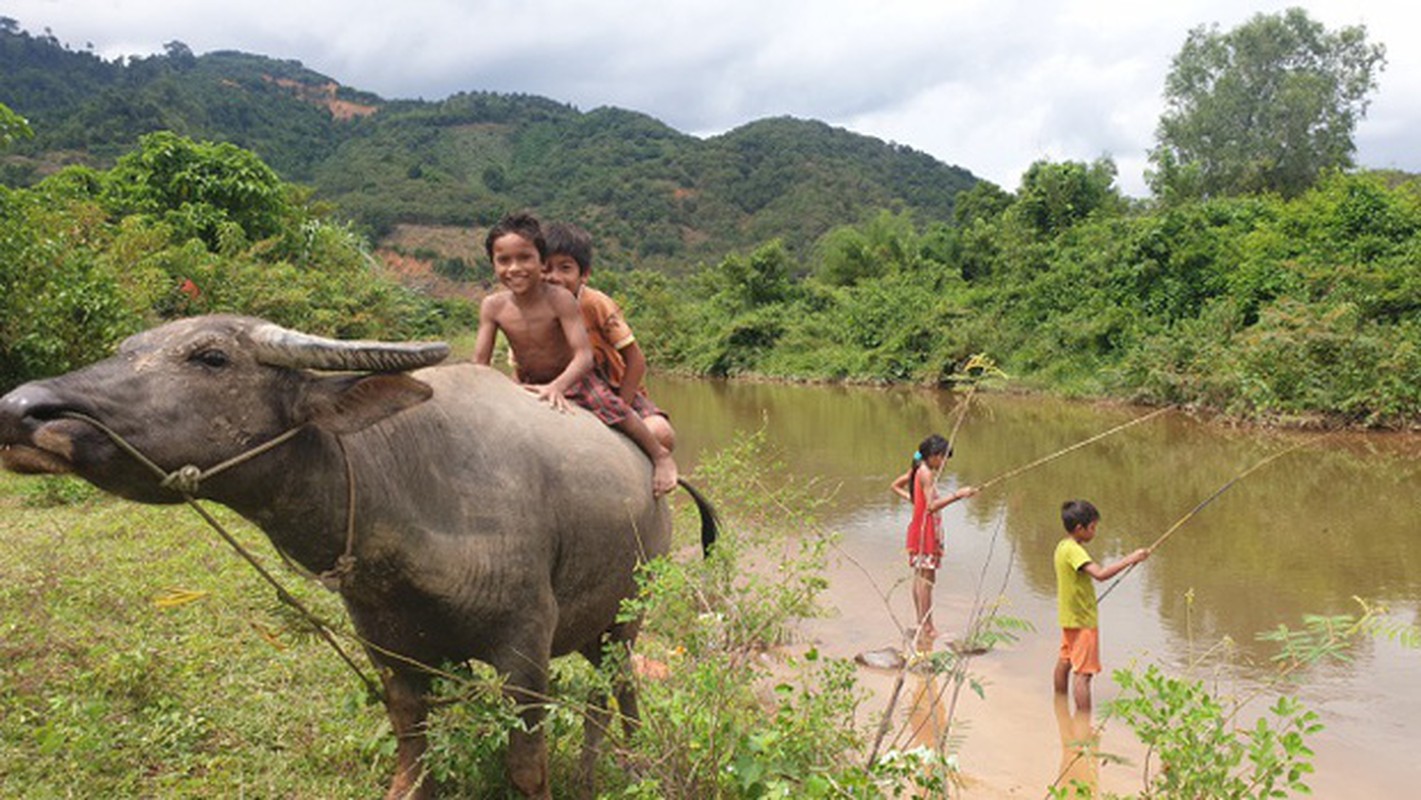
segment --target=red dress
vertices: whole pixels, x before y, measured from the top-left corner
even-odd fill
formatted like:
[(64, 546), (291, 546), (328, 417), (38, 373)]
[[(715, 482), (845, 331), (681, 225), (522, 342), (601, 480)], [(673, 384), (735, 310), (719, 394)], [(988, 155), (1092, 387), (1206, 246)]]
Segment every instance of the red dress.
[[(907, 530), (906, 543), (910, 566), (914, 568), (929, 569), (939, 568), (943, 551), (938, 513), (928, 513), (926, 493), (914, 484), (913, 505), (913, 515)], [(917, 470), (912, 477), (912, 481), (916, 481)]]

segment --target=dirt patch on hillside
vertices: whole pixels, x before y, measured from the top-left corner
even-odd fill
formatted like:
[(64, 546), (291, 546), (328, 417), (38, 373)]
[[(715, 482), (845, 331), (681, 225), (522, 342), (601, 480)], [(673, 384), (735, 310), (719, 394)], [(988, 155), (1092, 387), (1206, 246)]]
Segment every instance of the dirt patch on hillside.
[(337, 98), (339, 85), (334, 82), (316, 85), (303, 83), (296, 80), (263, 76), (265, 80), (292, 91), (302, 100), (326, 108), (336, 120), (345, 121), (374, 114), (379, 110), (378, 106), (357, 103)]
[(403, 284), (441, 298), (460, 298), (477, 301), (491, 290), (489, 281), (473, 280), (467, 281), (453, 280), (435, 271), (435, 264), (440, 259), (460, 259), (470, 268), (476, 268), (485, 261), (480, 233), (471, 227), (400, 224), (379, 242), (375, 254)]
[(419, 258), (386, 248), (376, 248), (375, 255), (396, 278), (404, 285), (440, 299), (462, 299), (477, 303), (490, 289), (479, 283), (452, 280), (434, 272), (434, 261)]
[(458, 258), (472, 266), (484, 259), (483, 233), (473, 227), (402, 224), (395, 225), (393, 230), (380, 241), (379, 247), (394, 249), (407, 254), (415, 255), (424, 250), (446, 258)]

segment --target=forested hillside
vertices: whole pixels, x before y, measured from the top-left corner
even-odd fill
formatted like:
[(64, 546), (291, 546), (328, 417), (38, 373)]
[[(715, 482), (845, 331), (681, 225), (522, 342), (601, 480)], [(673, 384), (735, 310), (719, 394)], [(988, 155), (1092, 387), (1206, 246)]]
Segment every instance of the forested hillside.
[(70, 47), (51, 34), (32, 36), (14, 20), (0, 19), (0, 101), (28, 119), (36, 136), (5, 153), (0, 179), (12, 186), (28, 185), (66, 163), (105, 167), (136, 146), (139, 135), (165, 129), (191, 138), (232, 143), (256, 153), (286, 180), (307, 185), (378, 242), (399, 223), (464, 227), (487, 224), (509, 209), (523, 207), (584, 224), (597, 238), (603, 265), (677, 269), (779, 237), (793, 253), (802, 253), (833, 226), (868, 220), (879, 208), (895, 208), (932, 220), (950, 216), (955, 195), (975, 182), (972, 174), (912, 150), (815, 122), (785, 118), (762, 120), (705, 140), (681, 133), (643, 114), (608, 107), (585, 111), (545, 98), (471, 91), (437, 101), (387, 100), (339, 84), (296, 63), (230, 51), (196, 55), (180, 42), (170, 42), (161, 55), (112, 61)]
[[(432, 335), (465, 331), (474, 314), (467, 299), (436, 298), (379, 268), (353, 219), (464, 285), (482, 269), (475, 233), (509, 208), (526, 207), (589, 227), (597, 241), (596, 285), (619, 299), (655, 367), (702, 375), (951, 385), (974, 354), (986, 353), (1019, 387), (1201, 407), (1245, 418), (1415, 429), (1421, 424), (1421, 188), (1414, 176), (1355, 168), (1347, 124), (1318, 140), (1315, 125), (1273, 132), (1246, 148), (1211, 149), (1161, 128), (1154, 197), (1140, 201), (1120, 195), (1114, 162), (1037, 162), (1010, 191), (911, 151), (800, 119), (764, 119), (706, 141), (682, 134), (642, 114), (607, 108), (585, 112), (539, 97), (464, 92), (440, 102), (388, 101), (344, 89), (296, 64), (231, 53), (195, 57), (175, 42), (164, 55), (117, 65), (10, 27), (0, 33), (0, 157), (14, 188), (0, 187), (0, 379), (11, 381), (68, 368), (102, 353), (122, 335), (157, 320), (198, 312), (235, 310), (334, 335)], [(1234, 64), (1200, 65), (1198, 55), (1253, 48), (1245, 72), (1291, 88), (1283, 100), (1255, 92), (1218, 108), (1182, 93), (1174, 107), (1182, 130), (1238, 125), (1297, 96), (1299, 119), (1310, 109), (1354, 120), (1375, 50), (1349, 60), (1334, 52), (1367, 47), (1359, 35), (1323, 37), (1300, 10), (1252, 19), (1239, 35), (1202, 29), (1177, 58), (1176, 70), (1217, 72), (1211, 86), (1231, 87)], [(102, 129), (136, 137), (133, 149), (96, 135)], [(105, 164), (119, 152), (114, 168), (57, 167), (68, 160)], [(1328, 72), (1331, 63), (1362, 65), (1359, 75)]]

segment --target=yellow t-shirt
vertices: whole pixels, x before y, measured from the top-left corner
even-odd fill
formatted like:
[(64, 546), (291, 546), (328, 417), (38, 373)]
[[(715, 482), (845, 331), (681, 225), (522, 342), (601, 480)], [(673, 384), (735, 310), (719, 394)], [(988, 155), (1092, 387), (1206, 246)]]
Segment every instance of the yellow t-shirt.
[(1058, 543), (1054, 553), (1054, 563), (1057, 586), (1059, 623), (1062, 628), (1098, 628), (1097, 603), (1093, 579), (1080, 568), (1093, 560), (1082, 545), (1069, 535)]

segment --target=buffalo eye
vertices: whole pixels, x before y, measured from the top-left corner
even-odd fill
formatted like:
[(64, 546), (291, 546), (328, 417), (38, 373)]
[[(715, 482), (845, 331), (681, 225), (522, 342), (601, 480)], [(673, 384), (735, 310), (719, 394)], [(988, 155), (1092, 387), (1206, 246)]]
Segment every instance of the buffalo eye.
[(223, 351), (219, 349), (205, 349), (194, 353), (190, 359), (207, 367), (216, 369), (226, 367), (230, 362), (230, 357)]

